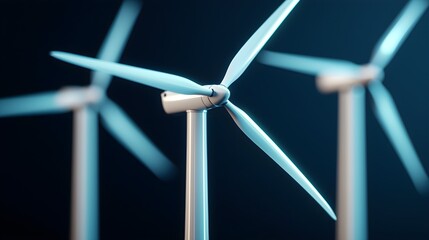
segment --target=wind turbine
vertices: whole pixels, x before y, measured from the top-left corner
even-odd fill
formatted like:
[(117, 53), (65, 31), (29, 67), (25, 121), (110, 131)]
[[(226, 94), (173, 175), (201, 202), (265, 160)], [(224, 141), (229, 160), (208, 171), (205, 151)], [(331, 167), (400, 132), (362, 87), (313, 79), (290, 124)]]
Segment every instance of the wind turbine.
[[(48, 92), (8, 98), (0, 100), (0, 117), (25, 116), (60, 113), (71, 111), (74, 113), (72, 189), (71, 239), (78, 240), (98, 240), (98, 143), (97, 139), (98, 131), (98, 125), (97, 114), (100, 114), (104, 126), (118, 141), (132, 153), (157, 176), (163, 179), (168, 178), (171, 173), (175, 169), (173, 165), (126, 114), (122, 109), (104, 94), (111, 79), (110, 75), (97, 72), (93, 72), (91, 85), (86, 87), (68, 87), (55, 92)], [(125, 0), (121, 6), (119, 11), (98, 55), (101, 60), (118, 61), (129, 35), (141, 9), (141, 3), (133, 0)]]
[(220, 85), (210, 85), (202, 86), (186, 78), (171, 74), (109, 62), (63, 52), (53, 52), (52, 56), (67, 62), (90, 69), (107, 73), (145, 85), (164, 90), (161, 97), (164, 110), (168, 113), (187, 112), (187, 162), (186, 185), (185, 240), (196, 239), (209, 239), (208, 215), (207, 172), (207, 148), (206, 115), (208, 110), (219, 107), (225, 107), (228, 112), (239, 127), (252, 141), (268, 155), (309, 193), (333, 219), (337, 219), (334, 212), (325, 200), (308, 180), (284, 153), (244, 111), (237, 107), (229, 101), (230, 93), (228, 87), (239, 78), (275, 31), (300, 0), (287, 0), (272, 14), (252, 36), (234, 57)]
[(391, 60), (413, 28), (428, 7), (429, 3), (425, 0), (410, 0), (379, 41), (375, 48), (370, 63), (363, 65), (359, 65), (346, 61), (320, 58), (272, 52), (267, 51), (262, 53), (259, 58), (261, 62), (268, 65), (309, 74), (316, 75), (317, 86), (321, 92), (339, 92), (338, 178), (337, 205), (338, 218), (337, 227), (337, 239), (352, 239), (361, 240), (367, 238), (366, 173), (365, 140), (365, 87), (367, 87), (373, 99), (375, 115), (401, 160), (412, 181), (419, 192), (427, 192), (429, 185), (429, 179), (413, 146), (398, 112), (392, 97), (383, 84), (384, 74), (383, 70)]

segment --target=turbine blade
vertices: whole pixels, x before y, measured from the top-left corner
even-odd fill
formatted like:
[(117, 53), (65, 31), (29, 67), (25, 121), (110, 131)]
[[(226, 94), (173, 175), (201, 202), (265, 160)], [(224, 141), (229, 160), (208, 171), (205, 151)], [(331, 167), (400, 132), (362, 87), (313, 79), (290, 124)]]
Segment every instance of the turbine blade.
[(68, 111), (69, 109), (59, 103), (59, 92), (45, 92), (43, 93), (34, 94), (5, 98), (0, 100), (0, 117), (8, 117), (26, 115), (51, 114), (56, 113), (60, 113)]
[(244, 45), (232, 60), (222, 81), (221, 84), (227, 87), (229, 87), (233, 82), (239, 78), (259, 52), (266, 43), (284, 20), (294, 8), (300, 0), (286, 0), (261, 26), (251, 37)]
[[(115, 19), (101, 48), (99, 54), (98, 52), (97, 58), (102, 60), (114, 62), (118, 62), (128, 39), (131, 31), (141, 10), (142, 6), (141, 2), (137, 0), (125, 0), (122, 4)], [(93, 72), (92, 77), (92, 84), (100, 87), (106, 90), (112, 78), (112, 76), (108, 74), (100, 72)]]
[(165, 180), (172, 176), (176, 169), (172, 163), (155, 145), (138, 127), (124, 111), (120, 107), (107, 98), (100, 107), (100, 112), (102, 119), (102, 123), (111, 134), (127, 149), (146, 166), (158, 177)]
[(358, 65), (348, 61), (332, 59), (315, 57), (306, 56), (291, 54), (274, 52), (270, 51), (263, 51), (257, 59), (262, 63), (271, 66), (281, 68), (298, 72), (306, 74), (315, 75), (319, 75), (324, 73), (351, 72), (358, 72), (360, 68)]
[(381, 68), (385, 68), (392, 59), (404, 41), (408, 36), (413, 28), (429, 6), (429, 1), (425, 0), (410, 0), (398, 16), (393, 22), (387, 31), (380, 40), (376, 46), (374, 50), (372, 58), (371, 63)]
[(295, 165), (258, 125), (243, 111), (228, 101), (225, 106), (227, 110), (235, 122), (242, 131), (260, 148), (269, 156), (284, 170), (308, 192), (320, 205), (334, 220), (336, 220), (336, 216), (332, 209), (326, 201), (309, 181)]
[(152, 87), (173, 92), (192, 95), (193, 94), (210, 96), (213, 92), (208, 88), (200, 85), (186, 78), (171, 74), (135, 67), (122, 64), (109, 62), (83, 56), (62, 52), (54, 52), (50, 55), (56, 58), (69, 63), (96, 71), (100, 71), (135, 82)]
[(402, 121), (395, 104), (393, 98), (381, 82), (377, 81), (368, 86), (374, 102), (374, 111), (377, 118), (386, 134), (400, 158), (405, 168), (418, 191), (422, 193), (429, 191), (429, 179), (424, 169), (413, 145)]

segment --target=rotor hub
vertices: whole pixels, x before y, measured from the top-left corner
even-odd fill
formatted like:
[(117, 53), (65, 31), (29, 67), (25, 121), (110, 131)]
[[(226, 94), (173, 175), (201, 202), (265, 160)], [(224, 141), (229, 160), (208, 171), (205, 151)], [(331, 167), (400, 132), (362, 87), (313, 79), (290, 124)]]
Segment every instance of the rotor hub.
[(377, 66), (371, 64), (362, 65), (357, 71), (349, 71), (334, 73), (329, 73), (318, 76), (316, 81), (318, 89), (322, 92), (328, 93), (331, 92), (344, 90), (359, 85), (366, 85), (373, 81), (382, 80), (384, 76), (383, 70)]
[(73, 87), (66, 87), (60, 90), (60, 93), (57, 100), (59, 104), (69, 108), (73, 109), (88, 105), (97, 105), (103, 100), (104, 96), (104, 91), (98, 87), (93, 86), (83, 87), (71, 86)]
[(209, 100), (211, 104), (216, 107), (219, 106), (226, 104), (230, 96), (230, 92), (228, 88), (222, 85), (212, 85), (209, 87), (213, 92), (212, 96), (208, 97), (208, 102)]
[(184, 112), (192, 110), (196, 111), (203, 110), (208, 110), (214, 108), (219, 107), (227, 103), (230, 96), (230, 91), (225, 86), (221, 85), (206, 85), (204, 86), (212, 90), (212, 94), (210, 96), (200, 95), (194, 95), (180, 94), (169, 91), (164, 91), (161, 95), (162, 104), (165, 112), (170, 114), (173, 113)]
[(362, 66), (360, 71), (361, 77), (361, 79), (367, 79), (366, 84), (372, 81), (376, 80), (380, 80), (384, 78), (384, 70), (379, 67), (375, 65), (371, 64), (367, 64)]

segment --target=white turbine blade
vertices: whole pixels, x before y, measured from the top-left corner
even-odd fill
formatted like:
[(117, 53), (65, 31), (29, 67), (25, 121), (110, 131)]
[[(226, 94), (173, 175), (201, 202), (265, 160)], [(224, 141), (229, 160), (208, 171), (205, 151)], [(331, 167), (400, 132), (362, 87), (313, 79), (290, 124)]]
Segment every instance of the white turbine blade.
[(314, 57), (299, 55), (283, 53), (274, 52), (270, 51), (263, 51), (258, 59), (261, 63), (275, 67), (281, 68), (298, 72), (306, 74), (315, 75), (319, 75), (325, 73), (342, 73), (347, 72), (358, 73), (360, 69), (360, 66), (351, 62), (342, 60)]
[(308, 192), (320, 205), (332, 218), (336, 220), (336, 216), (332, 209), (326, 201), (309, 181), (295, 165), (258, 125), (243, 111), (228, 101), (225, 106), (227, 110), (235, 122), (242, 131), (260, 148), (269, 156), (284, 170)]
[(229, 87), (233, 82), (239, 78), (259, 52), (266, 43), (284, 20), (294, 8), (300, 0), (287, 0), (271, 15), (251, 37), (240, 50), (233, 59), (229, 66), (225, 75), (221, 83), (223, 86)]
[(210, 96), (213, 92), (208, 88), (200, 85), (186, 78), (171, 74), (136, 67), (130, 66), (124, 64), (114, 63), (69, 53), (61, 52), (54, 52), (50, 55), (56, 58), (69, 63), (96, 71), (100, 71), (135, 82), (145, 85), (163, 90), (184, 94), (194, 95), (203, 95)]
[(165, 180), (172, 176), (176, 169), (172, 163), (155, 145), (138, 127), (124, 111), (120, 107), (107, 98), (100, 107), (100, 113), (103, 121), (102, 122), (105, 127), (121, 144), (133, 154), (158, 177)]
[(429, 191), (429, 179), (424, 169), (413, 145), (402, 121), (392, 97), (388, 91), (381, 82), (377, 81), (368, 86), (374, 102), (374, 108), (375, 114), (382, 127), (400, 158), (404, 166), (418, 191), (422, 193)]
[(60, 113), (68, 111), (69, 109), (59, 103), (59, 92), (46, 92), (44, 93), (33, 94), (0, 99), (0, 117), (6, 117), (26, 115), (50, 114), (55, 113)]
[(404, 41), (408, 36), (413, 28), (429, 6), (429, 1), (425, 0), (410, 0), (380, 40), (376, 46), (374, 50), (372, 59), (371, 63), (381, 68), (385, 68), (392, 59)]
[[(131, 31), (141, 10), (142, 6), (141, 2), (137, 0), (125, 0), (122, 4), (105, 40), (96, 58), (107, 61), (118, 62), (128, 39)], [(109, 84), (111, 80), (112, 76), (108, 74), (99, 72), (94, 72), (92, 76), (92, 84), (106, 89)]]

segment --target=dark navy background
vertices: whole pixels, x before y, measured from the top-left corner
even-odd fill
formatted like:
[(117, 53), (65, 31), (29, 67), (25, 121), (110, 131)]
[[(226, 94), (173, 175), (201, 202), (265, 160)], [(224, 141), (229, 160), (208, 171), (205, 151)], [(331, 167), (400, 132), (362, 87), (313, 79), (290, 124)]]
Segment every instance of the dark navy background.
[[(216, 109), (209, 112), (208, 124), (210, 239), (335, 239), (335, 223), (312, 198), (239, 130), (223, 109)], [(100, 189), (101, 239), (184, 239), (185, 155), (186, 124), (185, 114), (167, 115), (163, 112), (159, 96), (161, 91), (115, 78), (107, 93), (118, 102), (180, 169), (178, 177), (169, 182), (161, 182), (104, 130), (100, 127)], [(178, 74), (192, 79), (201, 84), (219, 83), (234, 55), (251, 35), (282, 1), (241, 0), (171, 1), (147, 0), (120, 62)], [(0, 239), (67, 239), (69, 232), (72, 120), (72, 113), (56, 115), (0, 119)], [(95, 57), (121, 1), (0, 0), (0, 7), (0, 98), (55, 89), (71, 85), (88, 85), (89, 71), (52, 59), (48, 54), (50, 50), (62, 50)], [(287, 153), (334, 208), (336, 199), (337, 94), (324, 95), (317, 92), (313, 77), (268, 67), (254, 62), (237, 82), (231, 86), (231, 100), (249, 114)], [(302, 0), (265, 47), (270, 50), (346, 59), (359, 63), (368, 62), (373, 46), (407, 1), (401, 0)], [(375, 119), (368, 100), (367, 116), (369, 235), (370, 239), (429, 239), (429, 199), (417, 193), (388, 140)], [(429, 96), (429, 17), (426, 13), (386, 70), (386, 86), (392, 92), (404, 121), (425, 167), (429, 170)]]

